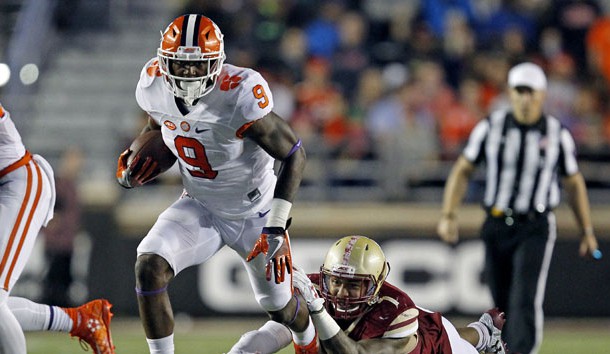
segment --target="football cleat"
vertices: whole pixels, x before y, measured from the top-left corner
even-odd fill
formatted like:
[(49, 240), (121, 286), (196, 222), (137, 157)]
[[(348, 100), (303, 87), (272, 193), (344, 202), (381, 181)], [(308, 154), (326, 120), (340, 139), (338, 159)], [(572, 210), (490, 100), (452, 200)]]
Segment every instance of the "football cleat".
[(71, 336), (78, 337), (83, 349), (87, 350), (85, 342), (90, 346), (94, 354), (115, 354), (115, 348), (112, 342), (110, 327), (110, 323), (113, 315), (110, 310), (112, 306), (109, 301), (102, 299), (97, 299), (84, 304), (76, 308), (63, 308), (73, 321), (73, 327), (70, 333)]
[(487, 311), (480, 317), (479, 322), (485, 326), (488, 330), (490, 334), (490, 340), (489, 345), (485, 348), (484, 353), (503, 354), (507, 354), (508, 352), (506, 344), (501, 338), (502, 331), (505, 321), (505, 314), (497, 308), (494, 308)]

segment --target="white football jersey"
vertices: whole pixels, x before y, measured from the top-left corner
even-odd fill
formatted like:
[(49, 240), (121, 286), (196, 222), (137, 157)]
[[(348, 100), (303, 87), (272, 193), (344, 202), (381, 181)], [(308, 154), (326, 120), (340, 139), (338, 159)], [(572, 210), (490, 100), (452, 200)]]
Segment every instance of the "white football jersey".
[(150, 115), (161, 128), (164, 142), (178, 158), (183, 184), (187, 193), (202, 203), (215, 214), (227, 218), (235, 219), (244, 217), (258, 211), (272, 199), (276, 178), (273, 168), (275, 160), (252, 140), (245, 139), (240, 135), (249, 125), (272, 111), (273, 105), (272, 95), (267, 83), (259, 73), (251, 69), (225, 64), (214, 88), (210, 93), (199, 99), (195, 105), (189, 108), (189, 112), (181, 112), (175, 98), (165, 85), (159, 70), (157, 58), (153, 58), (143, 68), (136, 90), (136, 98), (140, 107)]
[(14, 124), (8, 111), (4, 110), (0, 104), (0, 170), (1, 170), (15, 162), (25, 155), (25, 146), (23, 145), (21, 137)]

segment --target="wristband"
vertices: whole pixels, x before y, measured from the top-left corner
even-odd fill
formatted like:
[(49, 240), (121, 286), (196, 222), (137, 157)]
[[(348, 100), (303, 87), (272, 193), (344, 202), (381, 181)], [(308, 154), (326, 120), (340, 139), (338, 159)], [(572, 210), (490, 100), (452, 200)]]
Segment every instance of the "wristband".
[(271, 203), (271, 207), (266, 223), (265, 227), (280, 227), (284, 229), (286, 228), (286, 224), (291, 210), (292, 203), (280, 198), (274, 198)]
[(318, 333), (319, 340), (327, 340), (338, 334), (341, 329), (334, 319), (329, 315), (327, 311), (324, 310), (318, 313), (310, 313), (310, 316)]
[(320, 298), (316, 298), (318, 299), (314, 299), (311, 303), (308, 303), (308, 309), (311, 314), (317, 314), (323, 311), (324, 309), (324, 299)]

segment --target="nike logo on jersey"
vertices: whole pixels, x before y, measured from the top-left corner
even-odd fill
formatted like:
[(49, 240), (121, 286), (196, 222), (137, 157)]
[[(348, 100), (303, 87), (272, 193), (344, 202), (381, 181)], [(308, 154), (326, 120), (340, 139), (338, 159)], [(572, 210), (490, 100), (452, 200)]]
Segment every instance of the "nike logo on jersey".
[(211, 129), (203, 129), (195, 128), (195, 132), (198, 133), (202, 133), (209, 130)]
[(264, 212), (258, 212), (259, 217), (262, 218), (267, 215), (270, 211), (270, 209)]

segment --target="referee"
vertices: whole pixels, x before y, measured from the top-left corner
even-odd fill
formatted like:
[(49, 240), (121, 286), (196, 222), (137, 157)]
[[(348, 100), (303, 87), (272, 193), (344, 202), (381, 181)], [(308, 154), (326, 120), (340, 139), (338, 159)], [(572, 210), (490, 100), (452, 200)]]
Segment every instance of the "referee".
[(443, 241), (455, 244), (458, 238), (457, 210), (463, 199), (470, 178), (477, 164), (484, 163), (486, 170), (486, 185), (483, 203), (487, 216), (481, 230), (481, 236), (485, 245), (485, 271), (495, 305), (507, 313), (507, 321), (503, 331), (503, 338), (514, 353), (536, 353), (542, 340), (544, 294), (549, 266), (557, 233), (555, 216), (553, 210), (560, 202), (558, 177), (562, 176), (562, 183), (568, 195), (568, 200), (582, 231), (579, 253), (582, 257), (593, 258), (599, 255), (598, 246), (591, 222), (589, 201), (583, 176), (579, 171), (575, 155), (575, 143), (569, 131), (555, 118), (542, 112), (547, 84), (545, 75), (540, 67), (532, 63), (522, 63), (511, 68), (508, 74), (508, 86), (511, 109), (496, 111), (478, 123), (471, 133), (467, 144), (451, 171), (446, 183), (443, 200), (442, 213), (437, 232)]

